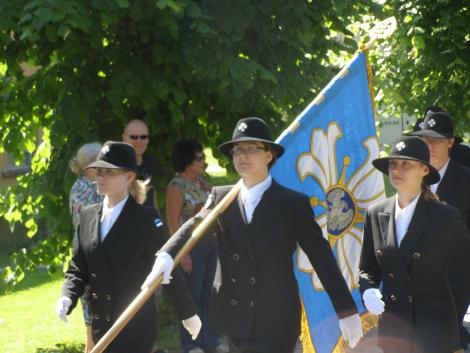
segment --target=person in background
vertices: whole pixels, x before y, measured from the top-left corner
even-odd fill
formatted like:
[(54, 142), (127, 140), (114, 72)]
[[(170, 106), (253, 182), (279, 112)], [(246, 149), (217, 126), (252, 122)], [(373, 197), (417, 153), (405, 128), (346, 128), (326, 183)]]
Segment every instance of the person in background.
[(151, 180), (147, 188), (147, 195), (145, 205), (151, 206), (158, 210), (158, 205), (155, 186), (154, 188), (155, 180), (151, 179), (154, 178), (156, 166), (154, 161), (147, 151), (148, 146), (150, 139), (148, 126), (145, 122), (139, 119), (132, 119), (125, 127), (122, 136), (122, 141), (132, 145), (135, 150), (137, 161), (137, 178), (140, 180)]
[[(339, 269), (331, 248), (315, 219), (308, 196), (282, 186), (270, 176), (269, 169), (284, 152), (284, 147), (272, 141), (268, 125), (260, 118), (250, 117), (238, 121), (231, 140), (219, 146), (221, 153), (232, 159), (235, 168), (242, 179), (242, 186), (237, 198), (225, 210), (205, 233), (205, 237), (211, 237), (215, 232), (217, 238), (220, 264), (220, 274), (214, 282), (217, 292), (212, 300), (209, 317), (211, 327), (229, 337), (231, 345), (237, 353), (293, 353), (300, 333), (301, 309), (298, 286), (294, 274), (293, 257), (298, 245), (302, 247), (319, 276), (339, 318), (339, 327), (345, 340), (351, 347), (355, 346), (363, 335), (361, 322), (353, 298)], [(153, 269), (147, 278), (144, 287), (161, 274), (168, 280), (175, 255), (191, 235), (193, 227), (213, 209), (232, 187), (215, 187), (204, 208), (181, 227), (158, 252)]]
[(372, 314), (379, 315), (378, 342), (384, 353), (406, 352), (411, 353), (450, 353), (459, 347), (458, 326), (453, 298), (449, 283), (449, 259), (453, 258), (462, 266), (461, 281), (470, 283), (470, 236), (456, 208), (441, 203), (428, 187), (440, 180), (439, 172), (430, 163), (429, 150), (424, 140), (416, 136), (403, 136), (394, 142), (389, 156), (373, 160), (373, 166), (384, 174), (388, 174), (392, 185), (396, 191), (395, 195), (373, 205), (367, 211), (360, 262), (360, 278), (359, 283), (365, 307)]
[[(66, 321), (66, 317), (72, 310), (88, 284), (90, 287), (90, 307), (93, 318), (92, 325), (93, 342), (97, 343), (111, 327), (120, 315), (140, 292), (145, 276), (151, 269), (155, 254), (167, 238), (166, 229), (158, 213), (154, 208), (142, 205), (146, 197), (145, 182), (136, 179), (137, 166), (134, 148), (126, 143), (109, 141), (105, 143), (96, 161), (88, 165), (85, 169), (96, 169), (98, 192), (105, 196), (103, 202), (85, 207), (82, 211), (77, 237), (73, 247), (72, 255), (62, 288), (62, 295), (56, 303), (56, 313), (60, 319)], [(106, 353), (150, 353), (157, 337), (157, 317), (155, 297), (151, 296), (148, 300), (106, 349)], [(195, 338), (199, 332), (201, 325), (181, 272), (177, 270), (173, 271), (174, 278), (171, 284), (167, 287), (176, 303), (176, 309), (186, 328)]]
[[(80, 147), (76, 155), (69, 162), (69, 166), (72, 172), (78, 176), (71, 189), (69, 196), (69, 209), (72, 216), (72, 220), (74, 228), (74, 239), (77, 235), (77, 229), (80, 222), (80, 214), (83, 207), (93, 204), (102, 202), (103, 196), (98, 194), (96, 186), (96, 171), (92, 169), (85, 169), (85, 167), (95, 161), (101, 149), (102, 145), (97, 142), (84, 144)], [(86, 328), (86, 334), (85, 353), (89, 352), (94, 346), (91, 327), (92, 321), (88, 298), (89, 288), (86, 288), (82, 297), (80, 297)]]
[[(470, 169), (470, 147), (463, 144), (463, 139), (459, 136), (453, 136), (454, 141), (449, 154), (450, 158), (456, 162)], [(429, 113), (442, 112), (446, 113), (441, 107), (437, 106), (430, 106), (425, 109), (424, 117), (417, 120), (414, 126), (413, 131), (414, 132), (420, 131), (422, 129), (425, 117)]]
[[(175, 233), (181, 225), (199, 212), (205, 203), (210, 193), (210, 188), (203, 176), (205, 165), (205, 158), (201, 144), (194, 140), (180, 140), (173, 146), (172, 161), (176, 175), (168, 184), (166, 196), (166, 216), (170, 232)], [(182, 261), (180, 265), (184, 272), (187, 283), (202, 322), (202, 331), (194, 342), (182, 326), (180, 332), (181, 346), (184, 353), (203, 353), (207, 350), (217, 353), (228, 353), (228, 347), (220, 342), (217, 333), (210, 328), (207, 321), (212, 294), (212, 289), (217, 263), (218, 256), (216, 239), (212, 237), (195, 247)]]
[[(422, 137), (426, 142), (430, 151), (430, 162), (432, 166), (438, 170), (441, 178), (440, 182), (430, 185), (430, 189), (438, 196), (440, 200), (458, 209), (461, 217), (468, 230), (470, 230), (470, 169), (465, 167), (454, 161), (450, 153), (454, 145), (455, 136), (453, 123), (450, 115), (445, 112), (433, 112), (429, 110), (424, 121), (421, 129), (412, 134)], [(460, 326), (461, 348), (465, 348), (470, 341), (470, 336), (463, 324), (463, 320), (468, 307), (470, 303), (470, 282), (462, 281), (463, 273), (466, 271), (460, 267), (459, 263), (451, 259), (449, 269), (450, 271), (449, 278), (457, 311), (457, 319)]]

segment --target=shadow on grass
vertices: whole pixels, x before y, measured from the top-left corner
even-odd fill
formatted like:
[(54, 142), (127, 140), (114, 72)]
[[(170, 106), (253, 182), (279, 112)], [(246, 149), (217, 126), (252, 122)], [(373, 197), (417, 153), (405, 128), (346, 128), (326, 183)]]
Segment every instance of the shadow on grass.
[(31, 272), (26, 273), (24, 279), (15, 286), (8, 286), (2, 281), (0, 281), (0, 295), (9, 294), (17, 292), (23, 290), (27, 290), (40, 285), (50, 282), (50, 281), (63, 278), (63, 273), (59, 271), (51, 275), (47, 270), (38, 269), (38, 270)]
[(35, 352), (33, 353), (82, 353), (84, 350), (84, 344), (79, 344), (61, 343), (57, 343), (59, 344), (55, 344), (53, 347), (47, 348), (37, 348)]

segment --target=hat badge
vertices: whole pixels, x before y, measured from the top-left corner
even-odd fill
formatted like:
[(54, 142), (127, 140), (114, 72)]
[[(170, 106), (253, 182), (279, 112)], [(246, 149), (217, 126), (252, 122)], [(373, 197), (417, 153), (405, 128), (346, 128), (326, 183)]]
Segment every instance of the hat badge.
[(433, 127), (436, 125), (436, 121), (432, 118), (430, 120), (429, 118), (428, 125), (428, 126)]
[(397, 151), (401, 151), (405, 149), (406, 148), (406, 144), (402, 141), (398, 143), (397, 143), (395, 147)]
[(241, 132), (245, 132), (248, 127), (246, 123), (244, 122), (243, 122), (238, 126), (238, 130)]
[(109, 145), (104, 145), (101, 150), (102, 155), (103, 154), (107, 154), (110, 150), (110, 149)]

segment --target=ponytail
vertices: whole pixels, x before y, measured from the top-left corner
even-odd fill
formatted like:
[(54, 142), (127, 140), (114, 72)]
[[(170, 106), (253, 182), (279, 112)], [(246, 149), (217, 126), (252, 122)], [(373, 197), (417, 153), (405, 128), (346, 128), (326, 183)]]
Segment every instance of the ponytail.
[(129, 187), (129, 194), (134, 198), (137, 203), (142, 204), (145, 202), (147, 194), (148, 186), (150, 179), (144, 180), (146, 181), (139, 180), (136, 178), (134, 178), (131, 183)]
[(428, 201), (436, 201), (440, 202), (440, 201), (437, 195), (430, 190), (430, 189), (423, 179), (421, 185), (421, 192), (424, 199)]

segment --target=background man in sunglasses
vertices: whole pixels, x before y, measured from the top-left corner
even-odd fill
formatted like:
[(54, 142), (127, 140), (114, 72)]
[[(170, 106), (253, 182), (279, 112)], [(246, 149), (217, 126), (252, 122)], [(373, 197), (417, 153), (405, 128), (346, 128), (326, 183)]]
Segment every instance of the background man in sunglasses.
[(122, 136), (122, 141), (131, 144), (135, 149), (137, 160), (137, 167), (138, 179), (141, 180), (151, 179), (148, 188), (146, 200), (144, 204), (153, 207), (158, 210), (158, 206), (157, 201), (153, 178), (155, 173), (156, 166), (154, 161), (148, 153), (146, 153), (149, 141), (149, 129), (145, 122), (139, 119), (132, 119), (125, 127)]

